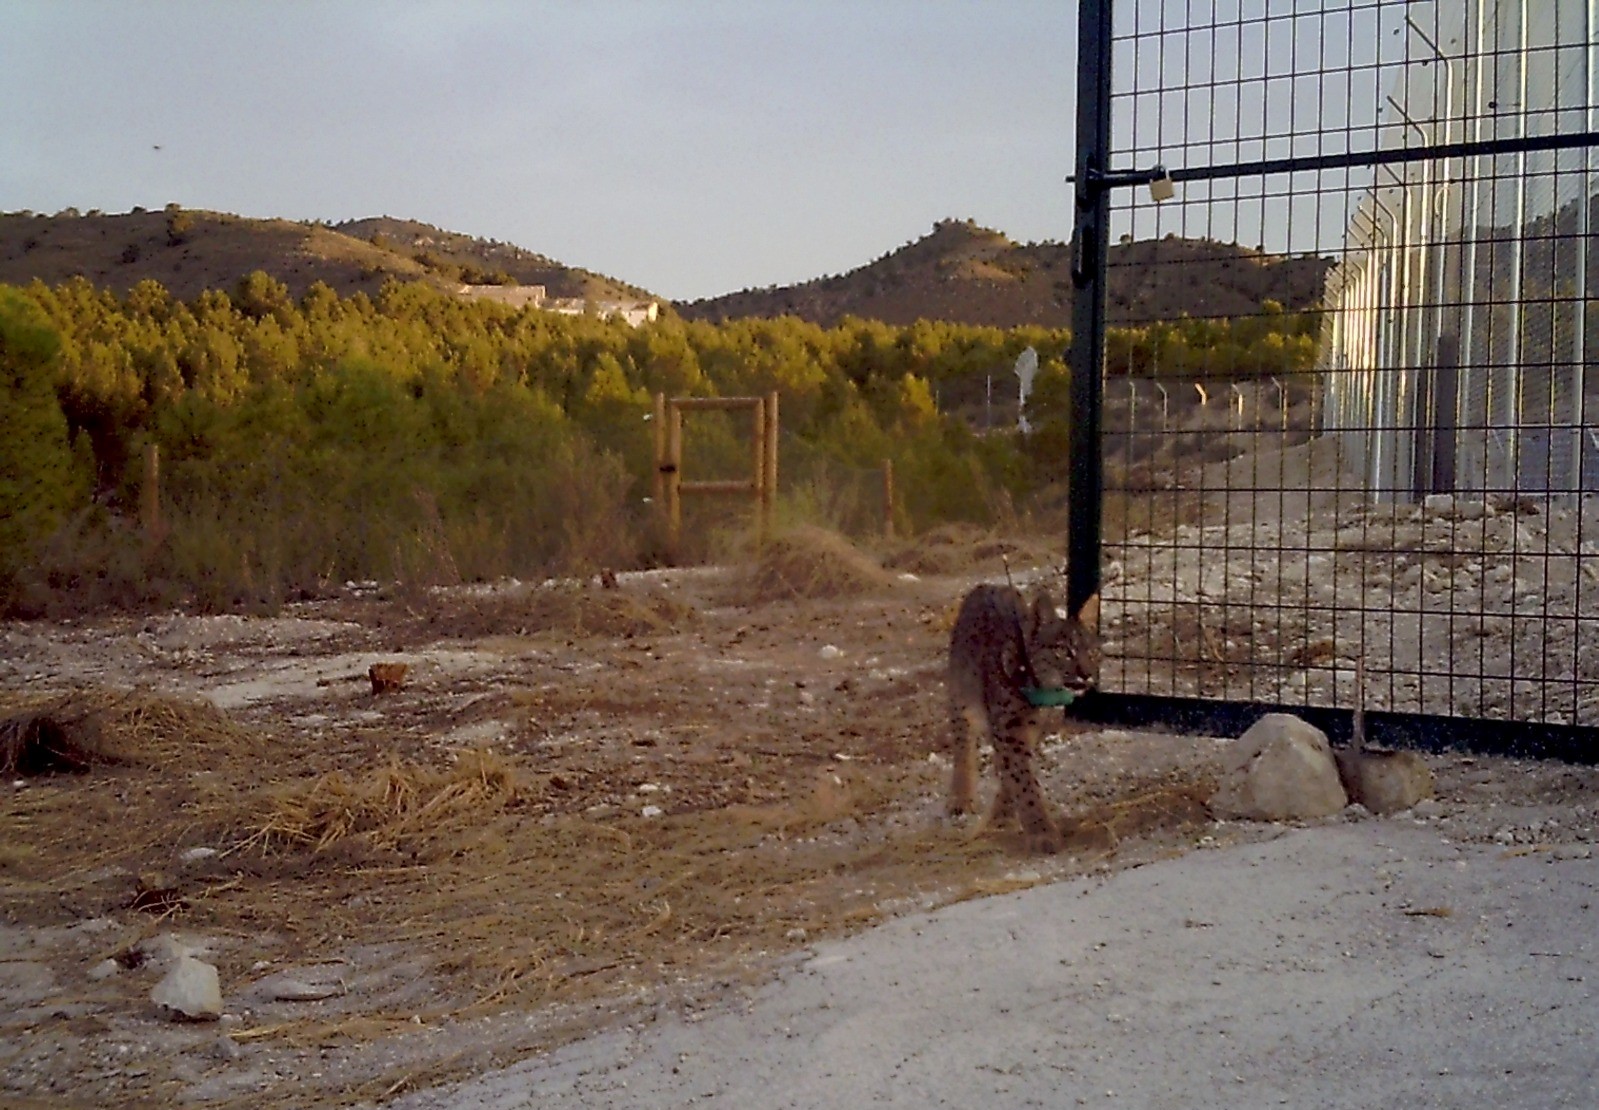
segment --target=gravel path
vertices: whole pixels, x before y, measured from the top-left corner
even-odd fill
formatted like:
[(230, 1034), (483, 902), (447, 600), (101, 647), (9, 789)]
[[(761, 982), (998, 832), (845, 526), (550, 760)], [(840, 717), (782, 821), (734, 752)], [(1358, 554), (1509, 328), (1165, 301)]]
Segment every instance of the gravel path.
[(394, 1102), (395, 1110), (476, 1110), (571, 1106), (664, 1107), (703, 1102), (743, 1108), (885, 1106), (1419, 1107), (1592, 1106), (1599, 1102), (1599, 968), (1595, 967), (1599, 864), (1585, 844), (1522, 852), (1450, 842), (1435, 829), (1400, 819), (1291, 831), (1269, 842), (1199, 853), (1114, 875), (1047, 886), (902, 919), (845, 942), (819, 946), (776, 982), (734, 1009), (669, 1017), (598, 1035), (501, 1072)]

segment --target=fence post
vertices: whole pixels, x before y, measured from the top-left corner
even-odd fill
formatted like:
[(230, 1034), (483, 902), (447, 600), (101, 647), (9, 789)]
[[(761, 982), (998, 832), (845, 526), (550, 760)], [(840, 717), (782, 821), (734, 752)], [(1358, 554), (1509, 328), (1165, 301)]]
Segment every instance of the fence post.
[(765, 460), (760, 472), (763, 480), (761, 492), (761, 507), (763, 530), (770, 528), (770, 520), (775, 504), (778, 479), (779, 395), (775, 390), (766, 396), (765, 434)]
[[(757, 543), (763, 543), (768, 536), (777, 483), (778, 444), (779, 436), (778, 395), (774, 392), (765, 396), (678, 398), (668, 400), (662, 393), (655, 398), (657, 464), (655, 482), (664, 506), (668, 558), (677, 558), (682, 526), (682, 495), (741, 495), (749, 498), (756, 515)], [(750, 455), (752, 470), (751, 478), (683, 481), (684, 410), (738, 410), (749, 409), (752, 415)]]
[(681, 529), (681, 495), (682, 437), (683, 418), (681, 409), (670, 405), (667, 440), (666, 489), (669, 558), (675, 561), (678, 555)]
[(752, 430), (751, 449), (753, 474), (752, 479), (753, 505), (755, 512), (755, 524), (757, 548), (764, 546), (767, 538), (767, 505), (765, 471), (767, 449), (766, 404), (763, 398), (752, 406)]
[(892, 459), (884, 458), (882, 465), (883, 523), (883, 532), (885, 539), (893, 540), (895, 534), (894, 519), (894, 471)]
[(146, 554), (152, 553), (159, 545), (163, 537), (160, 507), (160, 465), (158, 444), (146, 444), (144, 455), (143, 485), (141, 491), (141, 528)]
[(667, 417), (666, 396), (664, 392), (654, 394), (652, 419), (654, 426), (654, 460), (655, 464), (652, 487), (653, 500), (656, 512), (664, 516), (666, 509), (665, 503), (666, 469), (668, 464), (667, 443)]

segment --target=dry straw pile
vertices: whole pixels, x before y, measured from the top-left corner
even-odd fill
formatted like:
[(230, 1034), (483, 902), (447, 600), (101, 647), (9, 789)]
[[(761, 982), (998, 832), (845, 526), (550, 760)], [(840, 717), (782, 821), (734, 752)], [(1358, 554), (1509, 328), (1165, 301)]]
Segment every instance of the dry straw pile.
[(739, 603), (756, 604), (781, 600), (842, 598), (889, 590), (896, 584), (892, 574), (838, 533), (805, 525), (782, 533), (765, 542), (740, 589)]
[(88, 690), (40, 697), (11, 697), (0, 701), (0, 774), (24, 776), (85, 771), (96, 765), (131, 763), (160, 766), (198, 758), (202, 753), (225, 758), (246, 758), (259, 751), (258, 739), (239, 727), (208, 703), (175, 699), (141, 691)]
[(340, 769), (273, 789), (236, 850), (289, 851), (307, 849), (318, 854), (350, 838), (377, 852), (399, 852), (411, 858), (433, 858), (460, 850), (461, 842), (482, 829), (483, 822), (514, 806), (528, 794), (515, 769), (504, 758), (485, 750), (464, 751), (450, 767), (429, 767), (391, 757), (383, 766), (352, 774)]
[(662, 593), (642, 590), (597, 588), (585, 583), (558, 583), (495, 591), (489, 594), (464, 594), (458, 591), (437, 591), (396, 603), (394, 613), (377, 622), (412, 635), (469, 639), (498, 635), (526, 635), (551, 634), (620, 637), (655, 635), (685, 627), (698, 617), (694, 607)]

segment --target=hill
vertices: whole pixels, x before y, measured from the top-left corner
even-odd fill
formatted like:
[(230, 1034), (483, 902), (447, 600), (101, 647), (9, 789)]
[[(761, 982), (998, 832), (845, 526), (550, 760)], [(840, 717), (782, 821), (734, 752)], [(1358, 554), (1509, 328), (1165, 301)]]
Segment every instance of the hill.
[(156, 279), (179, 299), (190, 299), (207, 289), (231, 290), (243, 276), (260, 269), (285, 284), (297, 296), (319, 280), (344, 296), (357, 291), (374, 292), (388, 279), (422, 281), (447, 289), (462, 283), (540, 284), (551, 297), (630, 299), (649, 296), (634, 287), (498, 241), (477, 239), (420, 223), (383, 217), (348, 221), (337, 225), (248, 217), (173, 207), (160, 211), (135, 210), (125, 214), (77, 213), (72, 209), (50, 216), (22, 213), (0, 214), (0, 283), (24, 284), (36, 278), (53, 285), (80, 274), (95, 285), (124, 293), (143, 279)]
[[(945, 220), (934, 225), (931, 233), (850, 272), (786, 287), (770, 287), (677, 304), (684, 317), (716, 321), (732, 318), (794, 315), (826, 326), (850, 315), (903, 325), (925, 318), (996, 327), (1029, 325), (1068, 326), (1071, 312), (1070, 247), (1060, 243), (1016, 244), (1002, 234), (967, 221)], [(1169, 237), (1159, 240), (1124, 243), (1112, 248), (1107, 314), (1114, 325), (1190, 316), (1234, 317), (1254, 314), (1268, 298), (1294, 310), (1317, 304), (1331, 260), (1317, 257), (1281, 258), (1234, 244)]]
[[(167, 210), (123, 213), (0, 214), (0, 283), (24, 284), (36, 278), (53, 285), (76, 275), (123, 294), (143, 279), (155, 279), (182, 300), (208, 289), (232, 290), (242, 276), (259, 269), (284, 283), (296, 297), (320, 280), (342, 295), (376, 292), (386, 280), (419, 281), (450, 290), (462, 283), (543, 286), (549, 297), (623, 302), (656, 299), (640, 288), (498, 240), (477, 238), (416, 221), (380, 216), (332, 224), (255, 218), (170, 206)], [(937, 222), (929, 234), (852, 271), (791, 286), (749, 290), (675, 305), (683, 317), (706, 320), (793, 315), (829, 327), (848, 315), (904, 326), (921, 318), (996, 327), (1068, 325), (1070, 317), (1070, 247), (1056, 242), (1021, 244), (969, 220)], [(1255, 314), (1267, 298), (1294, 310), (1318, 303), (1331, 261), (1316, 257), (1278, 258), (1239, 245), (1171, 237), (1124, 244), (1111, 249), (1110, 322), (1128, 324), (1190, 316), (1234, 317)]]
[(334, 231), (391, 249), (436, 270), (458, 269), (464, 282), (490, 284), (545, 285), (549, 297), (606, 300), (650, 299), (653, 295), (639, 287), (580, 268), (567, 266), (538, 253), (499, 240), (476, 238), (420, 222), (383, 216), (346, 221), (332, 225)]

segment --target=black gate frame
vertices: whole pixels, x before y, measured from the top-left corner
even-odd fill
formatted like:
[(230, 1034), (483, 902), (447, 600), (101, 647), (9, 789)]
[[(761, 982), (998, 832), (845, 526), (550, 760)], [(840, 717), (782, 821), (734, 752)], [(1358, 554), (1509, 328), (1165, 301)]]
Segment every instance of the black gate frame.
[[(1076, 134), (1071, 282), (1073, 290), (1070, 393), (1072, 407), (1069, 468), (1068, 606), (1074, 612), (1101, 590), (1103, 482), (1102, 423), (1111, 192), (1145, 185), (1165, 176), (1174, 182), (1241, 178), (1450, 158), (1599, 147), (1599, 132), (1592, 131), (1203, 166), (1112, 168), (1112, 61), (1114, 0), (1079, 0)], [(1599, 729), (1587, 726), (1365, 710), (1366, 740), (1391, 747), (1440, 751), (1453, 750), (1522, 758), (1553, 758), (1575, 763), (1599, 764)], [(1237, 735), (1268, 712), (1291, 712), (1323, 730), (1335, 743), (1349, 743), (1354, 731), (1356, 708), (1291, 705), (1099, 691), (1078, 701), (1070, 711), (1072, 717), (1096, 723), (1216, 735)]]

